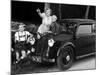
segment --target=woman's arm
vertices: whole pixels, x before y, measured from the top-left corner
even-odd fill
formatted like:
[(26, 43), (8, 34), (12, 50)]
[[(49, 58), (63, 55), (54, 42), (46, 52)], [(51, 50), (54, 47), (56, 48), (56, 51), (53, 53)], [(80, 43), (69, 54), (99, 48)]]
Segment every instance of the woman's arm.
[(41, 17), (42, 19), (43, 15), (40, 10), (39, 8), (36, 10), (40, 17)]

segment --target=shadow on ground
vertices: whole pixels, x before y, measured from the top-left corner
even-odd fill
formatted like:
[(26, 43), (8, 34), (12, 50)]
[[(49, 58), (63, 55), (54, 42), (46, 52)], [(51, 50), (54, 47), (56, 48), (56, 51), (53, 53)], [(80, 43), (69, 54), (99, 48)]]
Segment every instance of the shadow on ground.
[[(12, 75), (19, 74), (25, 74), (38, 73), (51, 72), (57, 71), (55, 72), (60, 71), (57, 66), (56, 63), (50, 63), (42, 64), (34, 62), (28, 62), (27, 64), (23, 64), (18, 67), (12, 66), (11, 69), (11, 73)], [(82, 64), (86, 61), (90, 61), (91, 59), (95, 59), (95, 56), (88, 56), (90, 57), (86, 57), (81, 59), (75, 60), (72, 66), (69, 70), (73, 70), (78, 68), (76, 67), (79, 67), (79, 64), (83, 63)], [(81, 65), (80, 67), (82, 67)], [(83, 66), (84, 68), (84, 65)], [(68, 71), (68, 70), (67, 69), (67, 71)]]

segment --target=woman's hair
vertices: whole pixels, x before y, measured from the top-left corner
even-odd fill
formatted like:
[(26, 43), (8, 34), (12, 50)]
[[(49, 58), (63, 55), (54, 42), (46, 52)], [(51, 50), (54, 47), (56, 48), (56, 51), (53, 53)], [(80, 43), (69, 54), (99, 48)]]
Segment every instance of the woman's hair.
[(52, 10), (49, 8), (45, 8), (45, 9), (44, 13), (45, 12), (48, 10), (50, 10), (51, 15), (52, 14)]

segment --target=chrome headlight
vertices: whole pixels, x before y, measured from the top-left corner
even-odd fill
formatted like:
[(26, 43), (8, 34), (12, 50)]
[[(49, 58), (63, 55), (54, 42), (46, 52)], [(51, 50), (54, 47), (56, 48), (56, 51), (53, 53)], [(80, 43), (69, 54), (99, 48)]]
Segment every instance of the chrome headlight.
[(48, 45), (51, 47), (54, 45), (55, 41), (53, 39), (49, 39), (48, 41)]
[(35, 38), (33, 37), (29, 39), (30, 44), (33, 45), (35, 42)]

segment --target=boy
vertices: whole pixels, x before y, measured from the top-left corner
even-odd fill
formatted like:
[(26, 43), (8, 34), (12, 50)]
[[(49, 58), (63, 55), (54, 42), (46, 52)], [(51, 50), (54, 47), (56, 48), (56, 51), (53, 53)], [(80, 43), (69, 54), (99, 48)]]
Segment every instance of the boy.
[[(28, 31), (25, 31), (25, 24), (22, 23), (19, 25), (19, 28), (18, 31), (15, 33), (15, 43), (17, 44), (15, 45), (15, 50), (16, 50), (16, 59), (17, 61), (19, 60), (19, 57), (20, 57), (20, 59), (23, 59), (26, 56), (26, 52), (27, 52), (26, 45), (29, 42), (27, 40), (29, 36), (32, 37), (32, 34), (30, 34)], [(22, 55), (22, 56), (21, 55)], [(20, 56), (21, 56), (21, 57)]]

